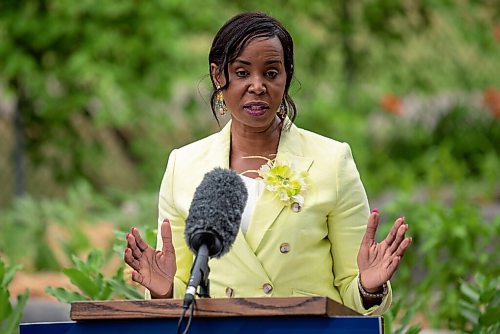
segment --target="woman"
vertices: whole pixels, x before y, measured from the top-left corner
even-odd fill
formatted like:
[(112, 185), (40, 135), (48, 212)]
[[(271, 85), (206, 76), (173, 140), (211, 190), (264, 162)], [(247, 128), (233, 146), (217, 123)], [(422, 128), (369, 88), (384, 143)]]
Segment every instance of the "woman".
[[(220, 132), (171, 152), (160, 191), (157, 251), (145, 244), (135, 227), (128, 236), (124, 259), (134, 270), (131, 278), (149, 289), (153, 298), (181, 298), (184, 294), (193, 258), (184, 241), (184, 224), (194, 192), (206, 172), (216, 167), (229, 168), (241, 174), (249, 192), (249, 200), (243, 216), (241, 229), (230, 252), (220, 259), (210, 261), (212, 297), (241, 297), (318, 295), (327, 296), (363, 314), (381, 314), (389, 307), (391, 299), (389, 280), (396, 270), (404, 253), (411, 243), (411, 238), (405, 236), (408, 226), (402, 217), (396, 220), (388, 236), (380, 243), (374, 242), (379, 216), (376, 209), (370, 214), (366, 195), (348, 145), (298, 128), (293, 123), (297, 110), (288, 92), (293, 75), (293, 41), (286, 29), (273, 18), (261, 13), (244, 13), (231, 18), (215, 36), (209, 56), (210, 73), (213, 85), (212, 106), (213, 115), (229, 113), (232, 119)], [(273, 172), (273, 165), (287, 171), (295, 187), (290, 196), (277, 194), (276, 177), (263, 180), (259, 177)]]

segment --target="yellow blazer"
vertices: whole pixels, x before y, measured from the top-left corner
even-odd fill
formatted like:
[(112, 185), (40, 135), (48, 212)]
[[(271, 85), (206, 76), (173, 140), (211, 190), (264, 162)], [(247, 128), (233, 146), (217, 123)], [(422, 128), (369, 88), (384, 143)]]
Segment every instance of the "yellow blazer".
[[(391, 291), (384, 299), (381, 305), (367, 309), (363, 307), (357, 284), (357, 254), (366, 226), (369, 210), (367, 198), (348, 145), (293, 126), (282, 132), (277, 153), (277, 161), (295, 162), (298, 171), (308, 171), (308, 186), (302, 211), (296, 213), (266, 189), (258, 200), (246, 234), (239, 232), (230, 252), (219, 259), (209, 260), (211, 297), (320, 296), (327, 296), (363, 314), (381, 314), (389, 307), (391, 300)], [(187, 247), (184, 237), (185, 220), (196, 188), (206, 173), (216, 167), (229, 168), (230, 132), (231, 121), (220, 132), (171, 152), (160, 190), (158, 228), (166, 216), (171, 222), (177, 265), (177, 270), (174, 282), (174, 298), (183, 298), (194, 256)], [(288, 252), (283, 253), (279, 250), (283, 244), (288, 244)], [(157, 250), (162, 248), (162, 240), (159, 234), (157, 241)]]

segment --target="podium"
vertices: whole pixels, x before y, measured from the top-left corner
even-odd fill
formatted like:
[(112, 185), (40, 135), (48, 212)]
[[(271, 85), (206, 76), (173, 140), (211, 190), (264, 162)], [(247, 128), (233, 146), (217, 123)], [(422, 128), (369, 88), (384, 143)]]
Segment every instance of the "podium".
[[(224, 333), (251, 334), (261, 333), (276, 334), (315, 334), (335, 333), (378, 334), (383, 333), (383, 318), (379, 316), (363, 316), (348, 308), (326, 297), (299, 297), (273, 298), (243, 298), (197, 299), (194, 313), (189, 333), (194, 334)], [(177, 324), (182, 312), (182, 300), (164, 299), (160, 300), (112, 301), (95, 301), (75, 302), (71, 304), (71, 322), (20, 324), (20, 334), (39, 334), (43, 333), (62, 334), (80, 334), (87, 333), (100, 334), (177, 333)]]

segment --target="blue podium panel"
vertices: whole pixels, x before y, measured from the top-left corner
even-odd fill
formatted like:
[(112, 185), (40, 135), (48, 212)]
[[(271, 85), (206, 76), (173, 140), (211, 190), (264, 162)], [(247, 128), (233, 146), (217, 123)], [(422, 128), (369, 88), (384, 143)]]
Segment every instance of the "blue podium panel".
[[(218, 318), (203, 318), (199, 317), (193, 318), (189, 332), (191, 334), (227, 333), (242, 334), (324, 334), (328, 333), (343, 334), (382, 334), (382, 318), (365, 316), (353, 317), (314, 317), (304, 316), (302, 317), (240, 317)], [(177, 334), (177, 325), (178, 319), (148, 319), (144, 320), (122, 320), (75, 322), (45, 323), (20, 324), (20, 334), (39, 334), (43, 333), (60, 334), (110, 334), (165, 333)]]

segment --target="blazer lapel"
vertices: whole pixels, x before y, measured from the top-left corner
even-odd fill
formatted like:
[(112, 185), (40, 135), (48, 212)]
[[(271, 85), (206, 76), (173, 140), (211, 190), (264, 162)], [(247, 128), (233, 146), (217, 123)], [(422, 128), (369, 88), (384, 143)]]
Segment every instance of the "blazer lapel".
[[(253, 251), (256, 252), (264, 236), (279, 216), (282, 211), (290, 209), (287, 204), (286, 206), (275, 194), (265, 189), (257, 201), (248, 230), (245, 236), (247, 242)], [(276, 162), (290, 162), (294, 163), (298, 171), (308, 171), (313, 162), (313, 159), (302, 156), (300, 134), (296, 126), (292, 124), (290, 130), (282, 132), (278, 148)]]
[[(216, 134), (208, 155), (208, 158), (203, 161), (205, 169), (211, 170), (212, 168), (219, 167), (229, 169), (230, 140), (231, 140), (230, 130), (231, 126), (231, 121), (229, 121), (220, 132)], [(264, 274), (263, 279), (267, 277), (264, 269), (247, 242), (246, 239), (241, 230), (239, 230), (234, 244), (232, 245), (231, 254), (239, 258), (241, 262), (255, 268), (256, 272), (262, 273)]]
[[(249, 227), (244, 237), (240, 231), (233, 247), (240, 250), (240, 257), (245, 257), (245, 261), (252, 261), (256, 260), (253, 255), (257, 250), (262, 240), (266, 233), (279, 216), (282, 211), (291, 209), (275, 196), (275, 194), (265, 189), (257, 201), (254, 210)], [(314, 160), (303, 156), (301, 144), (301, 136), (296, 126), (292, 124), (289, 130), (283, 131), (281, 135), (276, 159), (279, 163), (281, 161), (294, 162), (298, 171), (308, 171)], [(230, 141), (232, 136), (230, 134), (231, 120), (226, 125), (216, 136), (210, 150), (209, 159), (205, 160), (208, 171), (216, 167), (229, 168)]]
[(262, 275), (262, 279), (268, 279), (268, 275), (262, 264), (258, 259), (248, 243), (240, 228), (238, 232), (237, 237), (232, 247), (231, 254), (239, 259), (239, 261), (249, 267), (253, 268), (252, 271), (256, 274)]
[(211, 170), (216, 167), (220, 167), (222, 168), (229, 169), (230, 140), (231, 137), (230, 132), (231, 124), (230, 120), (223, 128), (222, 130), (215, 134), (215, 137), (210, 149), (209, 153), (203, 163), (206, 170)]

